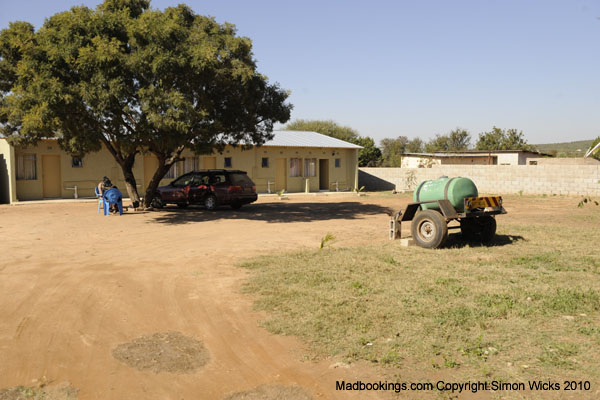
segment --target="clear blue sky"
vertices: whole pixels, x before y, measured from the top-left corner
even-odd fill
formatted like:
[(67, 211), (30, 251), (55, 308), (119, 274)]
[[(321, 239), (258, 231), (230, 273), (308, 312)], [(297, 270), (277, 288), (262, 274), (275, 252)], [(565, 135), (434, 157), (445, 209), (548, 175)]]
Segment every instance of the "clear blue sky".
[[(474, 136), (493, 127), (522, 129), (530, 144), (589, 139), (600, 135), (600, 0), (517, 0), (343, 1), (189, 0), (185, 2), (198, 13), (214, 16), (218, 22), (230, 22), (238, 26), (238, 34), (252, 38), (260, 72), (293, 92), (289, 100), (294, 104), (292, 119), (333, 119), (377, 140), (402, 135), (427, 139), (457, 127), (465, 128)], [(47, 16), (80, 4), (95, 7), (100, 1), (78, 0), (26, 1), (0, 0), (0, 28), (6, 28), (11, 21), (27, 20), (39, 28)], [(162, 9), (180, 2), (164, 0), (153, 0), (152, 7)]]

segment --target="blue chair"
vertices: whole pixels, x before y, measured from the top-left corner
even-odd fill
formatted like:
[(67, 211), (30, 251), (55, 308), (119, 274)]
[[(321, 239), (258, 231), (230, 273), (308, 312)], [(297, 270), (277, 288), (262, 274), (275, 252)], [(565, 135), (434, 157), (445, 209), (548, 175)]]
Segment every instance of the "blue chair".
[(119, 215), (122, 215), (123, 211), (122, 198), (122, 193), (116, 188), (112, 188), (105, 191), (103, 195), (104, 205), (104, 215), (107, 216), (109, 215), (109, 209), (111, 205), (116, 204), (119, 211)]
[(104, 207), (104, 202), (103, 197), (100, 193), (97, 186), (94, 190), (95, 192), (96, 197), (98, 200), (98, 208), (97, 212), (100, 213), (100, 209)]

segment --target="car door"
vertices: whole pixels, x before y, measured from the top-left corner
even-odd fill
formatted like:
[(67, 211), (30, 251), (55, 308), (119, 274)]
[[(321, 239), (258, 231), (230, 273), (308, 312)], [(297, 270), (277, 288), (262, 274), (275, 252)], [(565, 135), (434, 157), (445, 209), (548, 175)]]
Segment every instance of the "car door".
[(186, 174), (177, 179), (170, 184), (165, 191), (165, 194), (162, 195), (164, 202), (180, 203), (187, 203), (189, 185), (192, 179), (192, 174)]
[(217, 198), (218, 202), (221, 204), (229, 204), (230, 200), (229, 196), (228, 189), (227, 175), (223, 172), (213, 172), (209, 174), (209, 182), (211, 189)]
[(208, 183), (208, 174), (195, 174), (192, 180), (188, 196), (189, 202), (193, 204), (198, 204), (202, 203), (206, 195), (209, 190)]

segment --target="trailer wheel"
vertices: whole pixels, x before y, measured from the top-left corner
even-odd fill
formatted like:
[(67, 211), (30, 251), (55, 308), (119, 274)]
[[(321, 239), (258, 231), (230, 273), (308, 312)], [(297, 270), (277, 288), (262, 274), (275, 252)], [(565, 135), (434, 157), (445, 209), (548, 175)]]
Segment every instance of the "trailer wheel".
[(417, 213), (414, 218), (411, 225), (411, 232), (412, 236), (419, 246), (426, 248), (438, 248), (442, 246), (447, 239), (448, 231), (446, 220), (439, 212), (432, 210), (424, 210)]
[(497, 227), (495, 219), (491, 216), (483, 216), (479, 218), (480, 220), (481, 229), (480, 238), (483, 243), (488, 243), (494, 238), (496, 231), (496, 227)]
[(465, 218), (460, 220), (460, 226), (462, 235), (465, 240), (474, 241), (478, 241), (484, 243), (488, 243), (494, 238), (496, 230), (496, 221), (492, 216), (484, 215), (484, 216), (473, 218)]

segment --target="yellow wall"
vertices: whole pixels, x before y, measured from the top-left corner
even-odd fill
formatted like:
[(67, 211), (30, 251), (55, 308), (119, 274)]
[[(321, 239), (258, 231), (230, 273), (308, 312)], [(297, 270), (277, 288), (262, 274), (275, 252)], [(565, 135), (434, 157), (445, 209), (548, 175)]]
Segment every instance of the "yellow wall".
[[(358, 151), (354, 149), (336, 149), (281, 147), (266, 146), (243, 150), (239, 147), (227, 146), (221, 154), (216, 152), (210, 155), (198, 155), (198, 169), (205, 169), (204, 157), (216, 157), (215, 169), (229, 169), (246, 171), (257, 187), (257, 192), (267, 192), (268, 186), (267, 182), (275, 182), (277, 158), (285, 158), (287, 167), (287, 183), (286, 192), (305, 192), (306, 179), (310, 180), (310, 192), (319, 191), (319, 159), (329, 159), (329, 189), (334, 190), (336, 180), (340, 190), (353, 190), (357, 182), (357, 163)], [(293, 178), (289, 174), (289, 164), (291, 158), (301, 158), (302, 176)], [(317, 163), (316, 176), (312, 177), (305, 177), (304, 162), (308, 158), (315, 158)], [(232, 157), (232, 164), (231, 168), (225, 168), (225, 157)], [(269, 165), (266, 169), (262, 167), (262, 157), (269, 157)], [(177, 176), (182, 175), (184, 162), (178, 162)], [(181, 157), (193, 157), (194, 155), (191, 151), (185, 150)], [(339, 168), (335, 168), (335, 158), (341, 158), (341, 164)], [(161, 180), (160, 185), (166, 185), (171, 182), (172, 178)], [(271, 191), (275, 192), (275, 184), (271, 183)], [(140, 179), (136, 173), (136, 179)]]
[(4, 139), (0, 138), (0, 174), (3, 174), (0, 177), (0, 203), (12, 203), (17, 200), (16, 193), (16, 181), (15, 158), (14, 148)]
[[(227, 146), (223, 152), (210, 155), (216, 158), (216, 169), (245, 170), (257, 186), (257, 192), (267, 192), (267, 181), (275, 182), (277, 158), (285, 158), (287, 167), (287, 192), (304, 192), (307, 178), (310, 183), (310, 191), (319, 191), (319, 159), (329, 159), (329, 189), (335, 190), (334, 182), (338, 182), (339, 190), (353, 190), (357, 182), (357, 159), (358, 151), (354, 149), (339, 149), (276, 147), (267, 146), (243, 150), (239, 147)], [(73, 167), (71, 156), (59, 148), (56, 140), (43, 140), (36, 146), (25, 148), (16, 148), (11, 174), (14, 183), (16, 174), (16, 156), (23, 154), (36, 154), (37, 180), (16, 180), (16, 200), (30, 200), (43, 198), (42, 167), (42, 154), (60, 154), (61, 166), (60, 174), (62, 179), (61, 198), (74, 198), (74, 191), (66, 188), (77, 185), (79, 197), (94, 197), (94, 188), (105, 175), (126, 195), (126, 188), (121, 169), (112, 156), (105, 148), (98, 152), (84, 155), (82, 167)], [(289, 163), (291, 158), (301, 158), (302, 175), (304, 175), (304, 159), (316, 158), (316, 177), (289, 177)], [(139, 154), (136, 159), (133, 171), (137, 182), (139, 195), (143, 196), (148, 178), (144, 176), (144, 154)], [(195, 156), (192, 152), (186, 150), (181, 157), (198, 157), (197, 169), (205, 169), (204, 155)], [(184, 173), (184, 162), (177, 162), (177, 177)], [(269, 168), (261, 168), (262, 157), (269, 157)], [(224, 162), (226, 157), (232, 157), (232, 167), (224, 168)], [(167, 185), (173, 178), (162, 179), (160, 185)], [(335, 167), (335, 158), (341, 158), (340, 168)], [(274, 183), (270, 188), (275, 191)], [(4, 149), (0, 147), (0, 153)]]
[[(16, 180), (17, 196), (18, 200), (43, 199), (42, 166), (42, 155), (47, 154), (60, 155), (60, 170), (62, 181), (61, 198), (74, 198), (74, 190), (66, 188), (77, 186), (79, 197), (94, 197), (94, 189), (105, 175), (124, 193), (127, 193), (123, 175), (120, 167), (109, 152), (104, 148), (98, 152), (86, 154), (83, 158), (83, 167), (72, 167), (72, 157), (58, 147), (58, 143), (54, 140), (43, 140), (36, 146), (15, 149), (15, 158), (22, 154), (36, 154), (37, 180)], [(133, 170), (137, 180), (143, 178), (143, 168), (142, 157), (138, 154)], [(141, 189), (141, 181), (137, 181), (138, 189)]]

